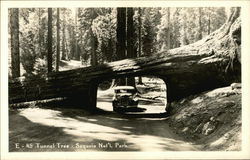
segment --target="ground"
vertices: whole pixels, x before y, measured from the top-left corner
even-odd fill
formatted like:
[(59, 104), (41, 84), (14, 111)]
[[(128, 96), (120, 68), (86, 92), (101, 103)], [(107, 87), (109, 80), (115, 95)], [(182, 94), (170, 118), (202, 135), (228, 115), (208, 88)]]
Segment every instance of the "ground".
[[(241, 91), (240, 87), (234, 88), (230, 86), (216, 89), (188, 97), (172, 104), (173, 110), (171, 115), (165, 114), (166, 96), (166, 87), (163, 81), (150, 77), (143, 78), (144, 85), (137, 85), (140, 92), (140, 101), (138, 107), (147, 109), (143, 112), (133, 112), (125, 114), (120, 114), (113, 112), (111, 103), (113, 94), (112, 88), (103, 90), (98, 89), (98, 100), (97, 105), (99, 112), (93, 113), (80, 109), (65, 108), (56, 106), (38, 106), (34, 104), (30, 104), (24, 108), (9, 108), (9, 139), (10, 143), (9, 148), (10, 151), (105, 151), (191, 151), (195, 150), (202, 151), (214, 150), (219, 151), (231, 150), (234, 151), (241, 150)], [(66, 66), (71, 70), (75, 66)]]
[[(26, 109), (10, 110), (10, 151), (172, 151), (199, 150), (199, 146), (185, 141), (181, 137), (174, 134), (167, 124), (167, 118), (130, 118), (125, 116), (121, 116), (113, 113), (93, 114), (89, 114), (79, 109), (63, 109), (55, 108), (51, 109), (47, 108), (24, 108)], [(50, 146), (57, 143), (61, 143), (63, 145), (68, 145), (68, 148), (50, 147)], [(49, 147), (39, 147), (46, 144)]]

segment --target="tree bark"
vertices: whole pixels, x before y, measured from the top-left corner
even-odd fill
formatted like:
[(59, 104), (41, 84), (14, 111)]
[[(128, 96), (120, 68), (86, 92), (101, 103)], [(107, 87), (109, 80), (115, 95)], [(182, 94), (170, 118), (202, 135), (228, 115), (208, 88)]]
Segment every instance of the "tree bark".
[(139, 24), (138, 29), (138, 57), (142, 56), (141, 55), (142, 41), (141, 43), (142, 39), (141, 28), (142, 27), (141, 14), (141, 9), (139, 6), (138, 11), (138, 20)]
[(52, 58), (53, 60), (52, 55), (53, 54), (52, 47), (52, 38), (53, 40), (52, 33), (52, 8), (48, 8), (48, 48), (47, 59), (47, 63), (48, 73), (52, 72), (53, 69), (52, 64)]
[(96, 15), (96, 14), (92, 9), (91, 12), (92, 16), (91, 14), (92, 19), (91, 20), (90, 33), (91, 43), (90, 41), (91, 45), (91, 65), (94, 66), (98, 65), (97, 52), (96, 54), (97, 46), (97, 39), (93, 32), (92, 28), (91, 27), (93, 23), (94, 18)]
[(63, 18), (63, 26), (62, 33), (63, 31), (62, 36), (62, 60), (66, 60), (66, 50), (65, 52), (66, 48), (66, 43), (65, 30), (65, 21)]
[(133, 8), (127, 8), (127, 58), (135, 58), (136, 56), (135, 52), (134, 51), (134, 35), (135, 33), (133, 19), (134, 12)]
[(60, 11), (58, 7), (57, 10), (57, 44), (56, 59), (56, 71), (59, 71), (59, 67), (60, 57)]
[[(229, 58), (221, 58), (211, 54), (206, 55), (206, 54), (199, 55), (195, 54), (188, 54), (184, 52), (175, 55), (143, 57), (132, 60), (131, 59), (127, 59), (110, 63), (106, 66), (105, 64), (94, 67), (89, 67), (66, 71), (51, 73), (48, 77), (39, 79), (26, 79), (22, 78), (11, 81), (10, 80), (9, 89), (10, 96), (9, 97), (10, 103), (14, 103), (33, 100), (60, 97), (68, 97), (81, 92), (88, 90), (89, 84), (93, 82), (100, 83), (105, 80), (117, 78), (124, 78), (128, 76), (141, 76), (146, 75), (155, 76), (161, 78), (166, 82), (168, 87), (172, 85), (172, 93), (168, 94), (169, 100), (173, 101), (186, 96), (192, 93), (194, 93), (229, 83), (230, 85), (230, 74), (223, 72), (229, 61)], [(219, 65), (223, 68), (218, 68)]]
[[(136, 58), (136, 54), (134, 45), (135, 41), (134, 43), (134, 37), (135, 33), (133, 20), (134, 12), (133, 8), (127, 8), (127, 58)], [(127, 80), (127, 85), (134, 86), (135, 86), (135, 78), (133, 77), (128, 77)]]
[[(126, 8), (117, 8), (117, 30), (116, 28), (117, 34), (116, 32), (117, 40), (117, 50), (116, 56), (117, 54), (117, 60), (125, 59), (126, 57), (126, 41), (127, 37), (126, 32)], [(118, 79), (118, 85), (126, 85), (126, 79), (122, 78)]]
[(95, 66), (98, 65), (97, 57), (96, 52), (96, 45), (97, 41), (96, 43), (96, 38), (94, 34), (93, 33), (92, 29), (90, 29), (90, 33), (91, 43), (91, 66)]
[(39, 53), (39, 57), (42, 58), (43, 58), (42, 53), (42, 39), (41, 24), (41, 8), (38, 8), (38, 26), (39, 24), (38, 31), (38, 45), (39, 49), (38, 47)]
[(17, 8), (14, 8), (10, 9), (10, 25), (11, 43), (11, 70), (12, 76), (13, 78), (20, 77), (20, 59), (19, 42), (19, 9)]
[[(141, 55), (141, 50), (142, 46), (141, 37), (142, 36), (141, 33), (141, 28), (142, 24), (141, 19), (141, 9), (139, 6), (138, 11), (138, 20), (139, 24), (138, 29), (138, 57), (142, 56)], [(142, 78), (140, 75), (138, 78), (138, 84), (143, 84), (142, 79)]]
[[(78, 38), (79, 37), (75, 36), (75, 56), (74, 54), (75, 60), (80, 60), (80, 54), (78, 50)], [(75, 35), (78, 35), (78, 9), (76, 9), (75, 16)]]
[(120, 60), (126, 58), (126, 8), (117, 8), (117, 60)]

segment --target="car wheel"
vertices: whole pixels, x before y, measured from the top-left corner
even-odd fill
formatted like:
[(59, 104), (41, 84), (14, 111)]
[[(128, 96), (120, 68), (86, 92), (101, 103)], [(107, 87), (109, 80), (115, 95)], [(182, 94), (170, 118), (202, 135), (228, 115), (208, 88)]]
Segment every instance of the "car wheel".
[(119, 109), (115, 106), (113, 106), (113, 111), (117, 112), (118, 110)]

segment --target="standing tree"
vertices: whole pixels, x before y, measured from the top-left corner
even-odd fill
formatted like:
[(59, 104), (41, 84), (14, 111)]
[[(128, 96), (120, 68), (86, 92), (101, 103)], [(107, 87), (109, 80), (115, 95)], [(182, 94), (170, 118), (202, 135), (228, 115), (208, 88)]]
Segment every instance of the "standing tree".
[(182, 46), (184, 45), (188, 45), (189, 43), (189, 39), (188, 41), (187, 34), (188, 34), (187, 31), (187, 18), (188, 18), (186, 9), (182, 9), (182, 15), (181, 13), (182, 17), (182, 26), (180, 34), (181, 34), (180, 37), (180, 41), (182, 42), (180, 42)]
[(180, 16), (180, 12), (181, 8), (173, 8), (173, 13), (172, 11), (173, 17), (172, 15), (173, 19), (172, 17), (171, 21), (172, 26), (171, 30), (172, 30), (171, 34), (171, 38), (172, 44), (171, 48), (175, 48), (180, 47), (180, 32), (181, 24), (179, 20)]
[[(138, 27), (138, 57), (140, 57), (142, 53), (141, 50), (142, 46), (142, 42), (141, 35), (142, 35), (141, 30), (142, 26), (141, 17), (141, 9), (139, 6), (138, 11), (138, 24), (139, 22)], [(143, 84), (142, 79), (142, 78), (140, 75), (138, 78), (138, 84)]]
[(209, 35), (211, 31), (211, 10), (209, 6), (207, 13), (208, 11), (208, 20), (207, 31), (208, 36)]
[(163, 8), (161, 11), (162, 15), (163, 15), (161, 19), (161, 24), (159, 26), (159, 30), (157, 34), (157, 40), (159, 44), (159, 47), (161, 51), (164, 50), (169, 50), (171, 47), (171, 41), (170, 37), (172, 30), (171, 31), (170, 16), (170, 9), (169, 7), (167, 8)]
[(38, 26), (39, 24), (38, 31), (38, 39), (39, 53), (39, 57), (42, 58), (42, 48), (41, 50), (42, 46), (42, 38), (41, 23), (41, 19), (42, 13), (41, 12), (41, 8), (38, 8)]
[(202, 30), (203, 32), (202, 27), (202, 9), (200, 6), (198, 9), (199, 14), (198, 12), (198, 27), (199, 25), (198, 30), (198, 39), (197, 40), (203, 39), (202, 38)]
[(78, 49), (78, 45), (79, 41), (78, 43), (79, 36), (78, 38), (79, 33), (78, 26), (78, 10), (80, 9), (76, 8), (75, 11), (75, 24), (74, 28), (75, 36), (75, 44), (74, 48), (75, 46), (74, 52), (75, 50), (74, 59), (76, 60), (80, 60), (80, 54)]
[(61, 59), (64, 60), (66, 60), (66, 32), (65, 34), (66, 30), (65, 19), (65, 15), (63, 15), (63, 20), (62, 24), (63, 22), (62, 27), (62, 55)]
[(139, 6), (138, 11), (138, 56), (139, 58), (142, 54), (141, 47), (142, 49), (142, 21), (141, 18), (142, 20), (141, 15), (142, 17), (141, 13), (141, 9)]
[[(117, 8), (117, 28), (116, 32), (117, 38), (117, 60), (120, 60), (126, 58), (126, 8)], [(118, 85), (124, 85), (126, 83), (125, 80), (126, 79), (121, 78), (118, 83), (120, 84)]]
[(205, 19), (205, 22), (202, 23), (207, 26), (205, 34), (206, 32), (208, 35), (212, 32), (216, 30), (223, 25), (226, 21), (227, 15), (226, 17), (226, 12), (224, 7), (207, 7), (209, 8), (205, 8), (206, 14), (203, 19)]
[(20, 75), (20, 61), (19, 44), (19, 12), (18, 8), (13, 8), (11, 9), (10, 10), (10, 25), (11, 43), (11, 66), (12, 76), (13, 78), (21, 76)]
[(57, 10), (57, 43), (56, 58), (56, 71), (59, 71), (59, 67), (60, 57), (60, 11), (58, 7)]
[(86, 8), (82, 9), (79, 9), (79, 19), (78, 17), (79, 25), (79, 29), (82, 30), (82, 35), (80, 35), (82, 44), (81, 42), (80, 44), (81, 46), (82, 55), (81, 53), (82, 62), (86, 63), (88, 62), (90, 56), (90, 63), (93, 67), (94, 66), (98, 64), (97, 49), (98, 43), (97, 38), (93, 30), (94, 26), (93, 28), (94, 21), (98, 16), (98, 10), (100, 9), (92, 8)]
[(118, 60), (123, 59), (126, 57), (126, 8), (117, 8), (117, 58)]
[(52, 72), (53, 69), (52, 64), (52, 53), (53, 55), (52, 46), (52, 8), (48, 8), (48, 48), (47, 57), (47, 61), (48, 73)]
[(128, 9), (127, 7), (127, 56), (128, 58), (132, 58), (136, 57), (136, 53), (133, 51), (135, 50), (134, 47), (134, 42), (135, 44), (134, 37), (135, 33), (133, 20), (134, 12), (133, 8), (129, 7)]
[(69, 48), (70, 36), (68, 31), (70, 27), (69, 26), (73, 20), (71, 19), (69, 15), (70, 15), (70, 10), (65, 8), (61, 8), (60, 11), (62, 13), (62, 17), (61, 21), (62, 25), (62, 54), (61, 59), (64, 60), (69, 60)]
[(142, 47), (143, 55), (146, 56), (150, 56), (157, 52), (156, 41), (157, 43), (157, 34), (158, 30), (156, 26), (160, 23), (160, 21), (159, 8), (146, 8), (142, 11), (144, 11), (144, 17), (142, 22), (142, 26), (144, 30), (144, 32), (142, 38)]
[(170, 9), (168, 6), (167, 11), (167, 22), (168, 26), (167, 39), (167, 49), (169, 50), (171, 48), (171, 44), (170, 33), (171, 32), (170, 27)]
[(96, 66), (98, 63), (96, 50), (97, 48), (97, 38), (95, 36), (91, 27), (93, 23), (93, 21), (97, 16), (97, 15), (93, 9), (90, 10), (90, 16), (91, 18), (90, 22), (91, 20), (90, 27), (90, 33), (91, 43), (90, 41), (91, 45), (91, 64), (92, 66)]
[(92, 29), (96, 37), (98, 42), (97, 47), (98, 63), (110, 62), (114, 60), (115, 60), (116, 52), (116, 14), (114, 9), (108, 8), (102, 8), (98, 10), (98, 15), (95, 19), (92, 24)]
[[(135, 33), (134, 24), (133, 20), (134, 12), (133, 8), (129, 7), (128, 9), (127, 7), (127, 40), (126, 38), (127, 42), (127, 58), (134, 58), (136, 57), (136, 53), (134, 47), (135, 49), (134, 43), (135, 45), (134, 37)], [(135, 86), (135, 78), (133, 77), (131, 78), (127, 78), (127, 84), (133, 86)]]

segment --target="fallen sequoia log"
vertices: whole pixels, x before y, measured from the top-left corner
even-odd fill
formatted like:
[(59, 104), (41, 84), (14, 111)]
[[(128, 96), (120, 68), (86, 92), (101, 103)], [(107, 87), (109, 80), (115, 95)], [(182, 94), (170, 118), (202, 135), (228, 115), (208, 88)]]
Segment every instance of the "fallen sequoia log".
[(239, 8), (234, 8), (234, 11), (224, 25), (218, 30), (207, 37), (193, 44), (174, 49), (168, 51), (162, 52), (150, 57), (142, 57), (134, 59), (127, 59), (92, 67), (88, 67), (52, 73), (42, 78), (25, 78), (23, 77), (15, 79), (9, 81), (9, 104), (60, 97), (66, 97), (74, 100), (74, 102), (79, 103), (86, 107), (94, 108), (96, 104), (97, 85), (105, 80), (123, 77), (150, 75), (159, 77), (164, 80), (167, 86), (167, 102), (170, 103), (186, 96), (210, 89), (231, 84), (233, 82), (239, 82), (241, 77), (240, 50), (241, 24), (239, 16)]

